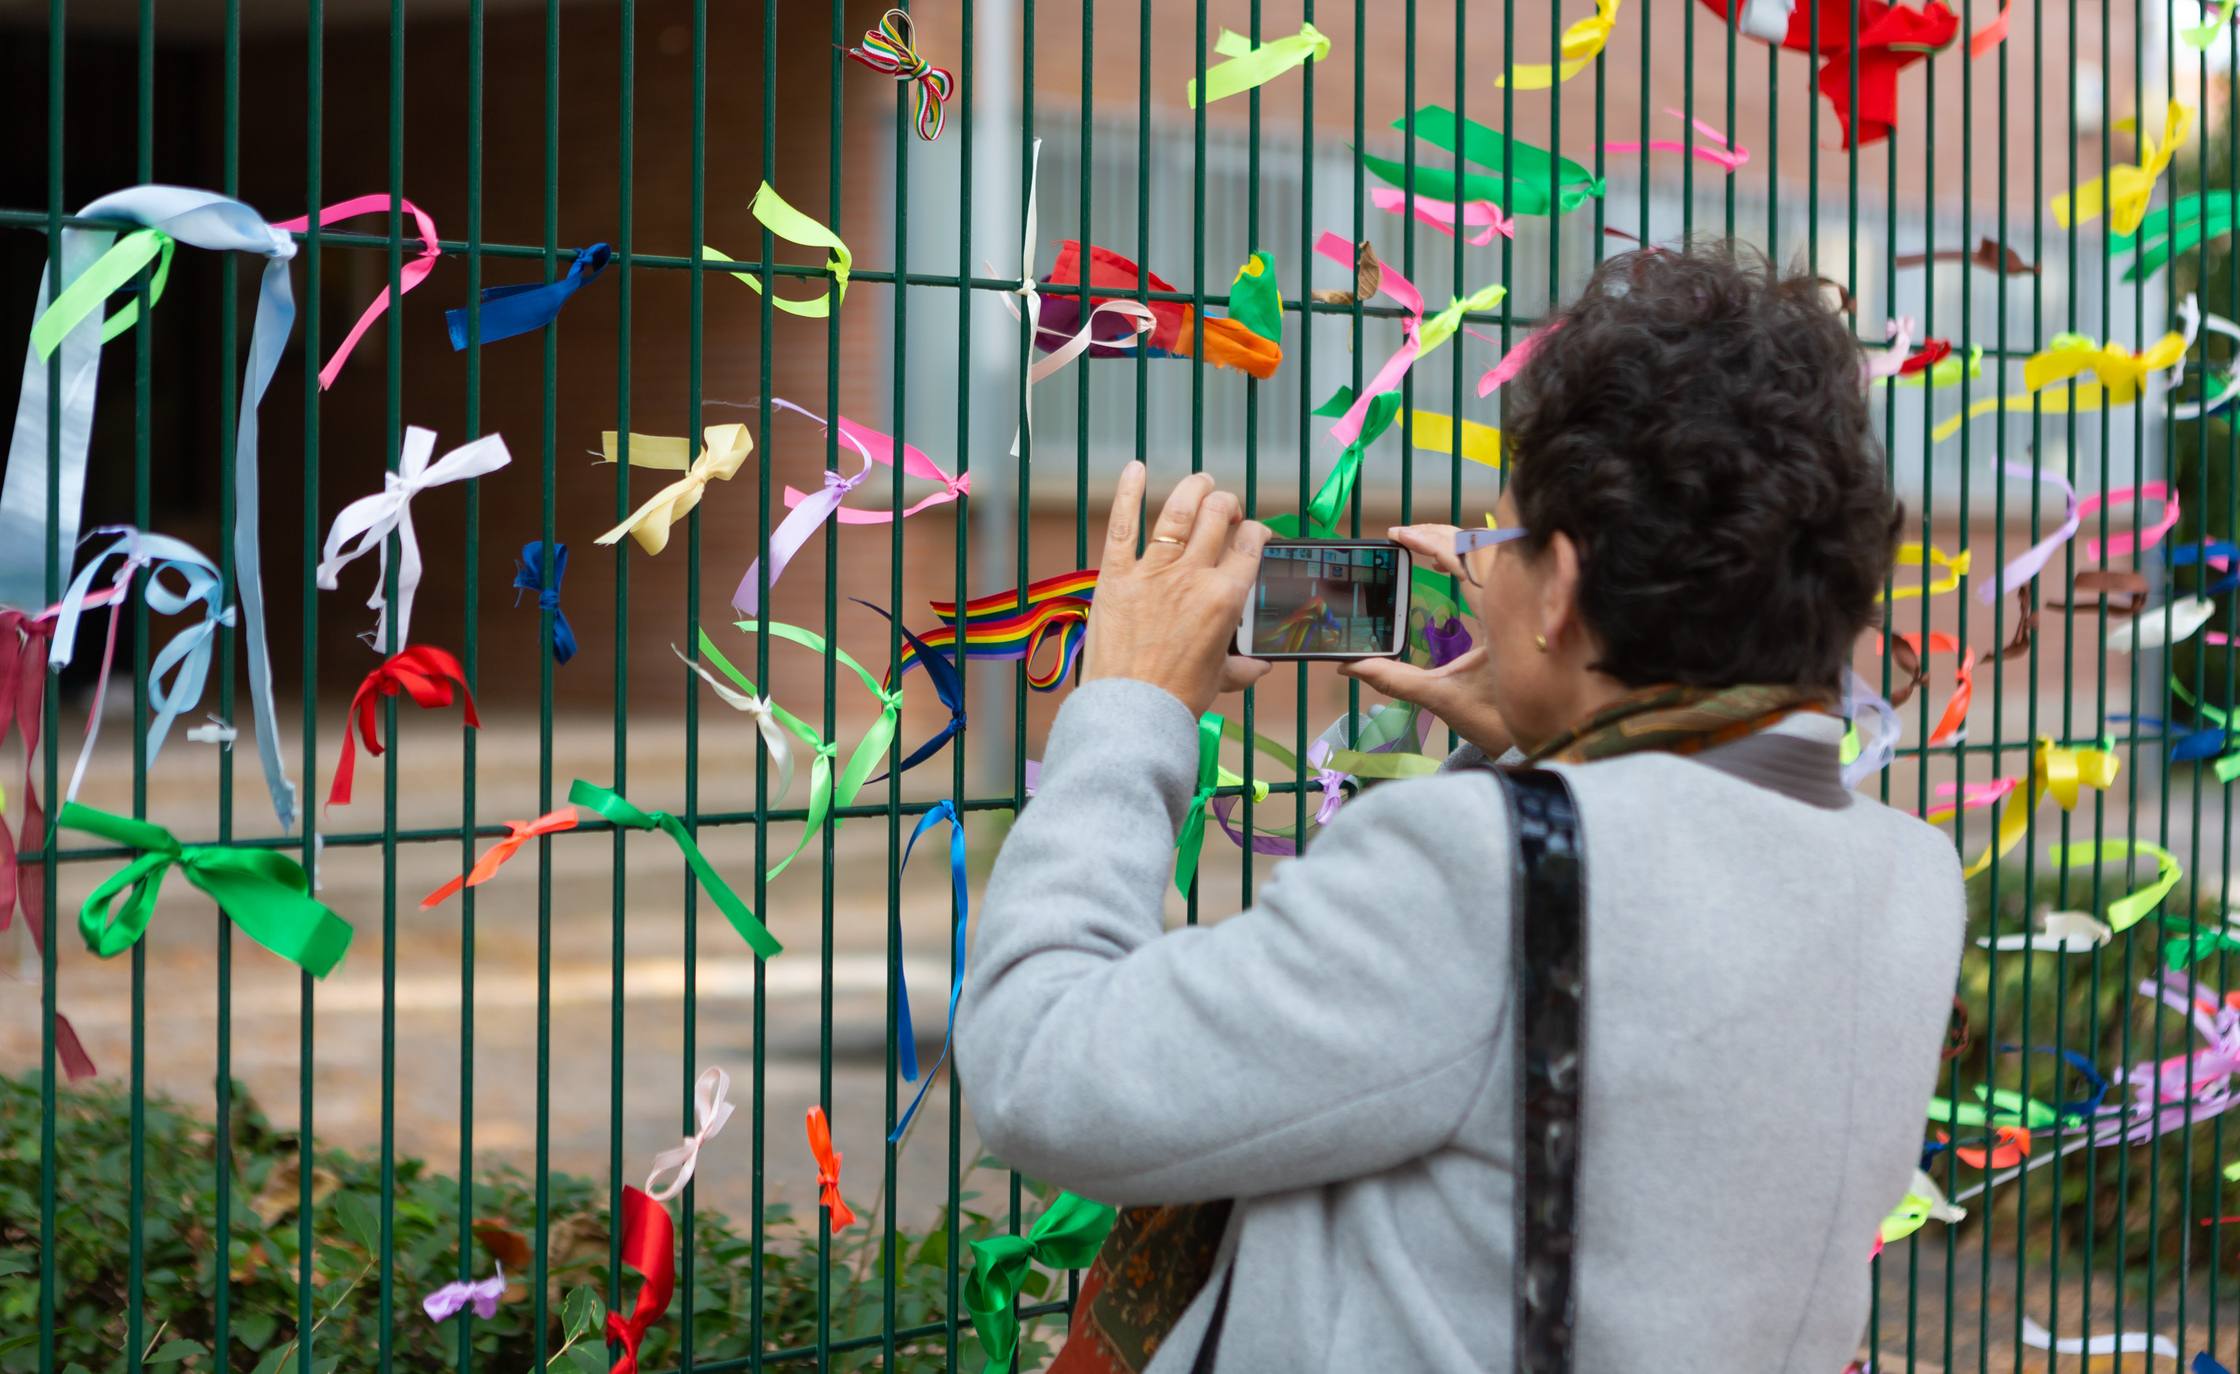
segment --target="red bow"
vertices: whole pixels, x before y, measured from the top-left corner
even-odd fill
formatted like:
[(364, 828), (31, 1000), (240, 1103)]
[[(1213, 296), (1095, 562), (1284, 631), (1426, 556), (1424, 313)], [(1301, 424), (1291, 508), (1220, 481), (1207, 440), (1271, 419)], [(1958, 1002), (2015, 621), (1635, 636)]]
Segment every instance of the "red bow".
[[(10, 610), (0, 612), (0, 743), (13, 728), (23, 741), (25, 816), (19, 833), (24, 846), (43, 841), (45, 821), (34, 785), (33, 761), (38, 747), (53, 621)], [(0, 931), (7, 929), (20, 903), (35, 950), (42, 948), (45, 916), (42, 869), (39, 865), (18, 866), (18, 840), (10, 835), (0, 817)], [(98, 1072), (67, 1018), (57, 1012), (55, 1023), (58, 1058), (72, 1082), (95, 1077)]]
[(622, 1262), (645, 1277), (628, 1319), (611, 1309), (604, 1320), (607, 1343), (622, 1345), (624, 1352), (611, 1368), (610, 1374), (634, 1374), (643, 1333), (665, 1315), (674, 1291), (674, 1226), (669, 1214), (644, 1191), (629, 1185), (623, 1191), (624, 1234), (621, 1251)]
[(1933, 338), (1923, 339), (1920, 349), (1902, 362), (1899, 368), (1899, 375), (1912, 375), (1926, 371), (1952, 354), (1954, 348), (1948, 340)]
[(509, 832), (480, 857), (468, 874), (455, 878), (422, 899), (421, 906), (430, 909), (467, 887), (479, 886), (493, 876), (529, 839), (574, 828), (578, 822), (578, 813), (571, 805), (528, 822), (510, 820), (506, 822)]
[[(1953, 41), (1960, 23), (1951, 10), (1933, 0), (1917, 9), (1885, 4), (1880, 0), (1858, 0), (1856, 54), (1860, 90), (1854, 93), (1850, 87), (1852, 0), (1810, 0), (1795, 6), (1781, 47), (1810, 53), (1814, 51), (1815, 7), (1817, 11), (1817, 55), (1823, 62), (1818, 81), (1820, 91), (1830, 101), (1846, 147), (1885, 140), (1897, 118), (1897, 77), (1903, 69)], [(1728, 18), (1727, 0), (1703, 0), (1704, 4), (1723, 19)]]
[(445, 650), (431, 646), (414, 646), (404, 649), (369, 673), (355, 692), (348, 712), (355, 722), (355, 737), (346, 721), (343, 744), (327, 804), (348, 804), (351, 798), (357, 739), (361, 738), (370, 753), (378, 757), (386, 751), (378, 734), (378, 699), (406, 694), (423, 710), (449, 706), (456, 694), (465, 696), (465, 724), (479, 728), (475, 706), (459, 661)]
[(839, 1187), (842, 1155), (833, 1149), (828, 1121), (822, 1106), (813, 1106), (806, 1111), (806, 1126), (809, 1144), (818, 1166), (818, 1179), (820, 1187), (820, 1205), (830, 1210), (832, 1230), (837, 1231), (855, 1223), (856, 1216), (842, 1198)]

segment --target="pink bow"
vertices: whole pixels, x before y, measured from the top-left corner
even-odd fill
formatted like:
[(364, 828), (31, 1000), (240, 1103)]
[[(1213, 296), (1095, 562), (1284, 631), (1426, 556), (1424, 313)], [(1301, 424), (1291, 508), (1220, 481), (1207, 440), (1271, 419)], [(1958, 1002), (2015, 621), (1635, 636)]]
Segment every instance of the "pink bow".
[[(868, 476), (876, 460), (869, 445), (844, 423), (838, 434), (863, 457), (863, 467), (850, 478), (832, 470), (825, 473), (822, 489), (801, 499), (769, 537), (770, 583), (774, 588), (791, 559), (824, 522), (842, 508), (842, 499)], [(762, 559), (753, 560), (734, 592), (731, 606), (750, 619), (760, 614), (758, 575)], [(824, 418), (781, 398), (772, 397), (768, 404), (806, 417), (823, 426)]]
[[(409, 200), (397, 199), (396, 204), (413, 218), (422, 244), (419, 256), (401, 265), (398, 278), (398, 296), (410, 292), (428, 276), (441, 252), (437, 230), (432, 218)], [(329, 388), (364, 333), (387, 310), (391, 297), (385, 284), (319, 373), (321, 390)], [(391, 208), (390, 196), (367, 194), (320, 209), (316, 218), (322, 227), (346, 219)], [(301, 216), (274, 224), (273, 228), (289, 232), (307, 231), (311, 216)]]
[(423, 1308), (431, 1320), (439, 1323), (448, 1319), (471, 1303), (477, 1316), (486, 1320), (495, 1316), (497, 1305), (507, 1285), (500, 1265), (494, 1265), (494, 1273), (490, 1278), (471, 1282), (453, 1282), (443, 1286), (423, 1299)]
[[(1403, 275), (1386, 264), (1381, 273), (1380, 293), (1389, 297), (1409, 314), (1401, 321), (1404, 337), (1402, 344), (1396, 349), (1362, 390), (1346, 413), (1332, 427), (1329, 434), (1340, 443), (1350, 445), (1359, 437), (1372, 399), (1399, 386), (1421, 350), (1420, 339), (1425, 305), (1418, 289)], [(1350, 271), (1356, 267), (1356, 245), (1326, 230), (1316, 245), (1317, 253), (1336, 262)]]
[[(902, 444), (902, 469), (911, 476), (940, 483), (942, 490), (928, 495), (899, 513), (905, 519), (937, 504), (952, 502), (970, 492), (971, 474), (950, 475), (915, 445)], [(878, 463), (891, 465), (896, 442), (892, 437), (839, 415), (833, 422), (839, 436)], [(893, 511), (840, 506), (832, 517), (842, 524), (888, 524), (897, 517)], [(792, 510), (813, 497), (788, 485), (784, 493), (784, 504)]]
[(1480, 232), (1467, 236), (1464, 241), (1473, 246), (1489, 245), (1497, 234), (1514, 239), (1516, 222), (1491, 201), (1477, 200), (1460, 203), (1410, 196), (1399, 188), (1379, 186), (1371, 190), (1371, 201), (1379, 210), (1398, 215), (1411, 211), (1418, 220), (1452, 237), (1457, 234), (1457, 224), (1476, 227)]

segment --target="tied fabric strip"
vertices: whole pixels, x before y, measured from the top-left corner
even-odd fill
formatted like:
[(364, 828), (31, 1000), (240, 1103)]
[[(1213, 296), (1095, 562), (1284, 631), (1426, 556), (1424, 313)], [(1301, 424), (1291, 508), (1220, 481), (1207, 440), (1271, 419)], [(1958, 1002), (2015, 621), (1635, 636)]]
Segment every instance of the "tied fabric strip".
[[(953, 662), (909, 629), (897, 626), (912, 653), (914, 661), (923, 666), (941, 703), (950, 711), (950, 719), (944, 727), (908, 755), (893, 771), (897, 774), (904, 773), (929, 758), (951, 739), (957, 737), (966, 727), (967, 719), (964, 707), (964, 683)], [(893, 623), (895, 618), (884, 608), (860, 598), (850, 598)], [(887, 775), (868, 780), (875, 783)]]
[(1493, 83), (1496, 88), (1508, 86), (1525, 90), (1545, 89), (1570, 80), (1601, 54), (1615, 25), (1621, 0), (1595, 0), (1595, 14), (1568, 25), (1561, 37), (1561, 67), (1535, 63), (1513, 65), (1513, 78), (1498, 75)]
[[(846, 244), (828, 228), (794, 208), (766, 181), (761, 184), (749, 207), (751, 215), (777, 238), (801, 246), (828, 249), (826, 268), (834, 285), (814, 299), (794, 299), (771, 294), (770, 303), (778, 309), (801, 318), (827, 318), (835, 305), (844, 302), (852, 267), (852, 254)], [(731, 272), (730, 276), (761, 295), (764, 288), (759, 276), (751, 272)], [(710, 246), (701, 245), (702, 258), (727, 264), (736, 260)]]
[(665, 811), (643, 811), (617, 793), (579, 778), (571, 783), (569, 803), (592, 810), (617, 827), (665, 833), (671, 839), (706, 892), (733, 927), (760, 959), (774, 958), (783, 948), (705, 857), (681, 819)]
[[(737, 691), (726, 687), (689, 659), (686, 663), (730, 705), (755, 717), (758, 732), (780, 766), (779, 796), (789, 790), (792, 774), (792, 753), (779, 730), (790, 733), (812, 751), (810, 797), (800, 839), (789, 853), (766, 872), (766, 878), (773, 882), (805, 848), (810, 838), (820, 833), (832, 804), (837, 744), (823, 741), (816, 731), (769, 698), (757, 695), (754, 683), (733, 666), (703, 629), (698, 636), (698, 652), (738, 686)], [(775, 722), (775, 730), (766, 720)]]
[(2125, 1354), (2150, 1354), (2175, 1361), (2181, 1357), (2177, 1346), (2167, 1337), (2141, 1332), (2126, 1332), (2122, 1336), (2104, 1335), (2057, 1339), (2033, 1319), (2026, 1315), (2022, 1319), (2021, 1344), (2059, 1354), (2102, 1356)]
[(2040, 738), (2033, 753), (2027, 797), (2018, 804), (2018, 798), (2010, 796), (2001, 806), (1996, 837), (1964, 871), (1964, 878), (1972, 878), (2018, 846), (2028, 830), (2036, 809), (2050, 793), (2064, 811), (2073, 811), (2082, 789), (2088, 787), (2104, 791), (2113, 785), (2122, 764), (2112, 747), (2092, 748), (2056, 746), (2050, 738)]
[(1910, 679), (1889, 697), (1892, 707), (1901, 707), (1927, 676), (1924, 662), (1927, 652), (1956, 655), (1955, 690), (1937, 724), (1928, 736), (1927, 743), (1933, 746), (1953, 740), (1960, 732), (1971, 704), (1975, 658), (1973, 651), (1948, 632), (1935, 631), (1928, 634), (1925, 654), (1921, 635), (1915, 631), (1893, 636), (1887, 641), (1894, 665)]
[(2130, 283), (2152, 275), (2174, 256), (2190, 250), (2203, 241), (2228, 236), (2234, 227), (2238, 197), (2231, 191), (2192, 192), (2148, 213), (2135, 232), (2112, 236), (2110, 255), (2136, 251), (2136, 256), (2121, 278)]
[[(768, 548), (770, 558), (769, 585), (775, 587), (791, 560), (817, 529), (840, 508), (845, 497), (869, 476), (875, 463), (872, 452), (859, 435), (844, 425), (836, 432), (862, 457), (862, 467), (851, 477), (827, 470), (823, 488), (797, 502), (788, 501), (793, 508), (769, 537)], [(751, 617), (760, 613), (761, 558), (753, 560), (732, 594), (731, 603), (736, 613)], [(828, 430), (823, 418), (785, 399), (772, 397), (769, 405), (807, 418)]]
[[(234, 564), (260, 756), (268, 792), (282, 831), (293, 829), (296, 788), (286, 774), (273, 708), (272, 676), (265, 633), (259, 529), (258, 407), (283, 354), (295, 317), (288, 265), (297, 250), (293, 240), (244, 203), (212, 192), (147, 184), (103, 196), (80, 209), (80, 217), (134, 222), (184, 244), (212, 251), (252, 253), (266, 259), (241, 387), (235, 441)], [(48, 527), (48, 366), (35, 347), (28, 347), (4, 483), (0, 483), (0, 603), (23, 607), (44, 603), (49, 547), (64, 551), (77, 545), (97, 388), (102, 327), (94, 300), (62, 328), (56, 503), (59, 521)], [(117, 238), (113, 229), (62, 231), (60, 281), (65, 291), (93, 268)], [(34, 321), (48, 312), (48, 273), (42, 270)]]
[[(380, 194), (356, 197), (321, 209), (315, 218), (322, 227), (359, 216), (394, 209), (413, 218), (421, 245), (418, 255), (399, 266), (397, 296), (399, 300), (428, 277), (441, 253), (437, 227), (430, 216), (409, 200)], [(386, 283), (332, 354), (319, 374), (320, 389), (327, 390), (367, 330), (388, 310), (392, 299)], [(275, 223), (274, 228), (292, 233), (307, 231), (313, 217), (308, 215)]]
[(963, 1299), (991, 1371), (1007, 1369), (1018, 1345), (1019, 1323), (1014, 1311), (1021, 1286), (1035, 1264), (1054, 1269), (1077, 1269), (1090, 1265), (1118, 1216), (1114, 1207), (1085, 1199), (1071, 1192), (1061, 1192), (1025, 1235), (1001, 1235), (969, 1243), (975, 1262), (966, 1277)]
[[(1381, 211), (1397, 215), (1413, 214), (1416, 219), (1452, 237), (1458, 233), (1458, 225), (1478, 230), (1464, 239), (1472, 246), (1487, 246), (1497, 234), (1514, 240), (1517, 221), (1503, 213), (1500, 206), (1489, 200), (1474, 200), (1463, 204), (1411, 195), (1395, 186), (1370, 187), (1371, 203)], [(1348, 303), (1375, 295), (1374, 288), (1357, 293), (1317, 291), (1316, 299), (1344, 298), (1333, 303)]]
[[(1897, 81), (1903, 70), (1950, 44), (1959, 33), (1960, 22), (1950, 9), (1933, 0), (1917, 9), (1868, 0), (1832, 0), (1803, 0), (1790, 13), (1786, 29), (1777, 39), (1780, 47), (1809, 54), (1822, 63), (1817, 78), (1818, 91), (1828, 100), (1842, 134), (1841, 147), (1847, 149), (1886, 140), (1895, 126), (1898, 110)], [(1729, 16), (1729, 0), (1704, 0), (1705, 6), (1724, 20)], [(1854, 89), (1851, 73), (1855, 65), (1858, 88)]]
[[(1257, 87), (1308, 62), (1319, 62), (1328, 56), (1332, 42), (1311, 23), (1302, 23), (1298, 33), (1257, 45), (1249, 38), (1224, 28), (1220, 33), (1213, 50), (1227, 60), (1206, 68), (1204, 103), (1215, 102)], [(1193, 78), (1186, 84), (1186, 103), (1192, 110), (1201, 105), (1198, 80)]]
[(1447, 202), (1490, 201), (1513, 215), (1566, 213), (1604, 194), (1604, 181), (1579, 163), (1505, 135), (1435, 104), (1401, 117), (1390, 127), (1408, 133), (1458, 158), (1484, 168), (1508, 170), (1504, 173), (1457, 173), (1448, 169), (1416, 166), (1412, 184), (1404, 162), (1361, 153), (1360, 162), (1373, 175), (1408, 194)]
[(1978, 600), (1988, 605), (2001, 595), (2021, 589), (2038, 576), (2060, 547), (2077, 533), (2084, 512), (2073, 485), (2060, 473), (2037, 468), (2027, 463), (2009, 462), (2002, 465), (2006, 473), (2052, 487), (2061, 494), (2066, 509), (2063, 519), (2052, 532), (2008, 563), (1995, 581), (1978, 587), (1976, 594)]
[(507, 1287), (501, 1264), (495, 1264), (491, 1278), (474, 1281), (457, 1281), (443, 1285), (422, 1300), (423, 1310), (432, 1322), (441, 1323), (471, 1305), (478, 1317), (487, 1320), (495, 1316), (498, 1303)]
[[(906, 872), (916, 841), (934, 826), (945, 821), (949, 826), (949, 864), (952, 899), (952, 970), (943, 1049), (888, 1137), (890, 1142), (900, 1142), (949, 1054), (954, 1038), (954, 1024), (964, 978), (969, 907), (966, 839), (954, 801), (945, 799), (925, 813), (915, 827), (906, 848), (902, 871)], [(906, 977), (898, 977), (898, 1057), (904, 1079), (917, 1082), (919, 1078), (914, 1026), (911, 1014)]]
[(421, 709), (447, 708), (456, 697), (463, 697), (465, 726), (480, 728), (474, 702), (459, 661), (447, 651), (433, 646), (412, 646), (401, 651), (371, 671), (354, 692), (343, 733), (343, 741), (327, 805), (348, 805), (351, 799), (358, 739), (362, 739), (368, 752), (379, 758), (386, 750), (379, 733), (379, 700), (406, 695)]
[(1720, 167), (1731, 174), (1749, 162), (1750, 154), (1746, 148), (1731, 144), (1724, 133), (1702, 119), (1692, 119), (1681, 110), (1666, 108), (1665, 114), (1692, 126), (1706, 141), (1659, 139), (1646, 142), (1605, 142), (1600, 146), (1603, 152), (1613, 154), (1644, 154), (1652, 152), (1668, 152), (1694, 156)]
[[(682, 1192), (694, 1176), (701, 1147), (718, 1134), (732, 1115), (734, 1108), (728, 1100), (729, 1076), (720, 1066), (709, 1066), (698, 1075), (695, 1085), (696, 1132), (683, 1138), (680, 1145), (656, 1154), (644, 1188), (654, 1202), (664, 1202)], [(664, 1187), (656, 1189), (655, 1182), (663, 1172), (677, 1170), (675, 1177)]]
[(1964, 548), (1956, 555), (1950, 555), (1932, 545), (1909, 541), (1901, 544), (1894, 558), (1895, 567), (1927, 567), (1941, 570), (1936, 576), (1927, 577), (1920, 586), (1894, 586), (1885, 599), (1892, 601), (1921, 597), (1931, 597), (1954, 591), (1969, 574), (1973, 550)]
[[(870, 776), (870, 770), (886, 755), (897, 733), (904, 692), (899, 687), (887, 689), (843, 649), (811, 631), (780, 622), (768, 622), (768, 632), (806, 647), (821, 655), (828, 654), (851, 670), (881, 705), (881, 714), (858, 742), (833, 789), (833, 806), (843, 808), (853, 803)], [(736, 628), (751, 635), (763, 627), (761, 622), (745, 620), (734, 623)]]
[(573, 829), (578, 823), (578, 815), (572, 806), (551, 812), (532, 821), (509, 820), (505, 822), (509, 832), (482, 854), (469, 872), (446, 883), (423, 898), (420, 904), (423, 909), (431, 909), (466, 888), (480, 886), (496, 875), (499, 869), (515, 855), (528, 840)]
[(2105, 542), (2089, 536), (2085, 541), (2086, 559), (2119, 558), (2154, 547), (2180, 520), (2180, 502), (2164, 482), (2156, 481), (2087, 496), (2078, 506), (2080, 518), (2088, 518), (2106, 505), (2154, 500), (2163, 504), (2164, 510), (2154, 523), (2138, 531), (2122, 531), (2111, 534)]
[[(1466, 297), (1458, 297), (1439, 313), (1426, 320), (1422, 295), (1406, 277), (1387, 266), (1381, 274), (1381, 291), (1409, 314), (1402, 320), (1403, 340), (1331, 429), (1331, 437), (1349, 446), (1361, 438), (1371, 402), (1384, 395), (1395, 393), (1415, 363), (1454, 336), (1465, 314), (1491, 310), (1505, 298), (1506, 288), (1497, 284), (1484, 287)], [(1350, 268), (1355, 260), (1351, 243), (1326, 230), (1316, 244), (1317, 253)]]
[[(595, 539), (596, 544), (611, 546), (628, 534), (651, 556), (665, 550), (671, 526), (697, 508), (709, 482), (734, 478), (754, 446), (745, 424), (725, 424), (705, 428), (703, 450), (697, 459), (687, 460), (687, 440), (677, 437), (628, 435), (628, 462), (630, 466), (684, 471), (684, 476), (657, 492), (615, 527)], [(602, 433), (602, 461), (623, 462), (624, 448), (616, 431)]]
[[(964, 602), (961, 625), (957, 603), (933, 600), (929, 605), (935, 615), (950, 622), (911, 639), (894, 671), (895, 681), (919, 662), (921, 646), (942, 652), (953, 660), (961, 629), (966, 658), (1024, 661), (1027, 684), (1038, 692), (1056, 689), (1070, 672), (1082, 643), (1098, 570), (1081, 569), (1032, 582), (1021, 592), (1014, 590), (984, 595)], [(1038, 670), (1033, 666), (1048, 635), (1058, 636), (1058, 652), (1046, 668)]]
[(182, 845), (166, 828), (66, 801), (57, 819), (60, 827), (82, 831), (141, 852), (138, 857), (95, 887), (80, 906), (79, 928), (88, 949), (100, 958), (113, 958), (141, 939), (154, 915), (163, 880), (173, 867), (180, 869), (188, 882), (208, 895), (243, 934), (318, 978), (324, 978), (342, 959), (354, 934), (349, 923), (311, 896), (308, 877), (299, 863), (274, 849)]
[(807, 1108), (806, 1119), (807, 1139), (818, 1170), (819, 1205), (828, 1212), (832, 1231), (839, 1231), (853, 1224), (857, 1218), (842, 1196), (840, 1189), (842, 1155), (833, 1148), (828, 1119), (821, 1105)]
[[(953, 502), (970, 493), (971, 474), (950, 475), (920, 449), (843, 416), (836, 416), (833, 425), (842, 440), (880, 464), (892, 466), (897, 447), (901, 452), (901, 466), (908, 475), (940, 483), (941, 490), (928, 495), (899, 512), (899, 518), (907, 518), (933, 506)], [(842, 506), (833, 511), (833, 518), (843, 524), (887, 524), (898, 518), (897, 511)], [(784, 501), (789, 510), (817, 498), (815, 493), (804, 493), (788, 485), (784, 490)], [(788, 404), (788, 408), (815, 420), (810, 412)]]
[[(433, 431), (412, 425), (404, 434), (398, 470), (385, 474), (383, 491), (354, 501), (338, 514), (326, 539), (315, 582), (321, 590), (336, 590), (340, 570), (369, 551), (378, 552), (381, 571), (366, 605), (379, 615), (369, 643), (391, 651), (409, 641), (411, 610), (424, 567), (411, 514), (412, 499), (430, 488), (483, 476), (510, 465), (510, 454), (501, 436), (491, 433), (454, 449), (431, 463), (436, 437)], [(384, 594), (388, 568), (387, 539), (393, 532), (398, 538), (397, 601), (393, 633), (389, 607)]]
[[(2240, 327), (2230, 320), (2216, 314), (2199, 312), (2195, 296), (2189, 295), (2180, 307), (2187, 322), (2185, 333), (2190, 340), (2200, 327), (2223, 336), (2235, 346), (2234, 356), (2223, 377), (2224, 388), (2213, 396), (2205, 394), (2200, 400), (2172, 404), (2169, 411), (2175, 420), (2194, 420), (2217, 412), (2240, 396)], [(2182, 381), (2182, 360), (2172, 379), (2173, 388)]]
[[(25, 816), (20, 828), (21, 846), (32, 847), (42, 845), (46, 824), (35, 786), (35, 764), (47, 677), (43, 640), (52, 640), (53, 622), (14, 610), (0, 610), (0, 743), (13, 730), (23, 742)], [(34, 952), (43, 954), (45, 910), (41, 867), (18, 864), (19, 840), (10, 834), (0, 816), (0, 932), (8, 928), (20, 904)], [(55, 1019), (58, 1058), (72, 1082), (97, 1077), (97, 1068), (85, 1051), (69, 1019), (58, 1010)]]
[(1199, 750), (1196, 786), (1177, 839), (1176, 887), (1186, 898), (1194, 882), (1203, 847), (1206, 812), (1220, 783), (1219, 752), (1224, 722), (1222, 715), (1209, 712), (1200, 717), (1198, 724)]
[(863, 66), (911, 86), (915, 126), (918, 138), (929, 142), (937, 140), (944, 126), (943, 103), (956, 94), (955, 74), (924, 59), (917, 51), (914, 23), (906, 10), (889, 9), (874, 28), (866, 32), (856, 47), (845, 50), (845, 56)]
[[(550, 283), (525, 283), (482, 288), (477, 321), (482, 345), (538, 330), (553, 323), (575, 293), (599, 278), (611, 260), (613, 251), (603, 241), (577, 251), (565, 275)], [(453, 351), (464, 351), (469, 345), (469, 309), (455, 307), (444, 312)]]
[[(2050, 208), (2057, 223), (2065, 228), (2095, 220), (2106, 210), (2114, 234), (2131, 235), (2142, 226), (2155, 184), (2189, 136), (2194, 110), (2181, 101), (2171, 100), (2166, 107), (2164, 128), (2160, 140), (2140, 131), (2138, 163), (2113, 168), (2105, 179), (2095, 178), (2051, 200)], [(2114, 121), (2111, 127), (2118, 131), (2139, 129), (2136, 119), (2127, 117)]]
[(610, 1369), (610, 1374), (635, 1374), (644, 1333), (665, 1315), (673, 1296), (675, 1281), (675, 1243), (673, 1222), (665, 1208), (640, 1189), (625, 1184), (623, 1191), (624, 1234), (621, 1249), (622, 1263), (639, 1272), (643, 1279), (629, 1318), (609, 1309), (603, 1330), (608, 1344), (622, 1346), (623, 1353)]
[(554, 663), (562, 665), (568, 664), (579, 648), (571, 625), (560, 604), (561, 588), (568, 565), (568, 547), (555, 541), (549, 588), (545, 582), (542, 539), (524, 544), (512, 585), (517, 591), (515, 606), (519, 605), (521, 592), (536, 592), (538, 610), (553, 617), (549, 644)]

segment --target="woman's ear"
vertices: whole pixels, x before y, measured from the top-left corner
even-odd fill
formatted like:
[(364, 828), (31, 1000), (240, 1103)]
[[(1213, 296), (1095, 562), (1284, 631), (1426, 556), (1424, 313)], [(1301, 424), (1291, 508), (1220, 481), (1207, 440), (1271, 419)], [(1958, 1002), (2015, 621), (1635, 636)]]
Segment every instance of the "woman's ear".
[(1550, 647), (1565, 644), (1585, 631), (1578, 609), (1580, 562), (1577, 548), (1566, 533), (1559, 530), (1550, 535), (1540, 560), (1538, 596), (1539, 633)]

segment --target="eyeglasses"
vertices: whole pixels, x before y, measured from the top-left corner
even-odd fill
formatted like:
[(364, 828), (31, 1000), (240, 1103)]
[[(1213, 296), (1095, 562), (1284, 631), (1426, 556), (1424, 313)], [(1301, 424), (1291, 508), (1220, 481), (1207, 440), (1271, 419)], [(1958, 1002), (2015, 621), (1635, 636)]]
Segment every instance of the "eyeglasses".
[(1528, 531), (1521, 527), (1502, 527), (1504, 528), (1460, 529), (1455, 532), (1454, 551), (1465, 578), (1472, 586), (1480, 585), (1469, 565), (1468, 555), (1478, 549), (1497, 545), (1524, 537)]

